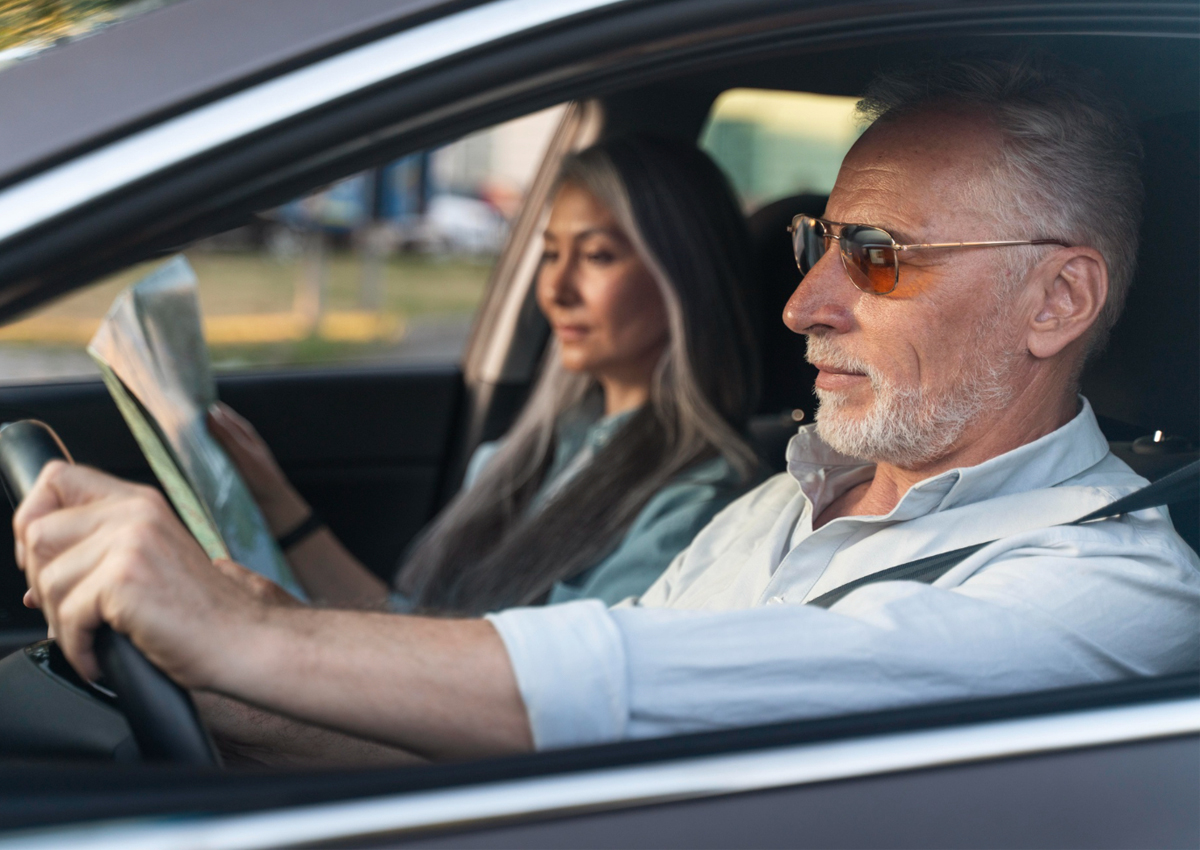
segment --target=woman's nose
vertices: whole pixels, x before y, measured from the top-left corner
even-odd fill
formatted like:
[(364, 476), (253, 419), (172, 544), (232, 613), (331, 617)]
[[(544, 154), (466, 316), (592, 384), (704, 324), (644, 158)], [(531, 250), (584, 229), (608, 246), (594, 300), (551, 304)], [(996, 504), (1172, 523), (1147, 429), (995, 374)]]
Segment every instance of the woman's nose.
[(815, 330), (847, 332), (853, 324), (852, 309), (855, 302), (862, 294), (853, 284), (848, 276), (835, 246), (833, 250), (827, 251), (802, 279), (784, 307), (783, 316), (784, 324), (795, 333), (804, 334)]
[(561, 306), (568, 306), (579, 301), (579, 291), (577, 285), (578, 266), (573, 257), (565, 257), (552, 264), (543, 267), (543, 284), (548, 300)]

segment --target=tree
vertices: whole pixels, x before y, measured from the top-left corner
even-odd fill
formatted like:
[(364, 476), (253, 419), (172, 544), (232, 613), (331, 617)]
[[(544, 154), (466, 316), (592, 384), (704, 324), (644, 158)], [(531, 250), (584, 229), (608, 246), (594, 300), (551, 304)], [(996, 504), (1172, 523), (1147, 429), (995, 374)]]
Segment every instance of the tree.
[(75, 37), (119, 17), (121, 8), (129, 5), (134, 0), (0, 0), (0, 50), (40, 44), (49, 44), (64, 38)]

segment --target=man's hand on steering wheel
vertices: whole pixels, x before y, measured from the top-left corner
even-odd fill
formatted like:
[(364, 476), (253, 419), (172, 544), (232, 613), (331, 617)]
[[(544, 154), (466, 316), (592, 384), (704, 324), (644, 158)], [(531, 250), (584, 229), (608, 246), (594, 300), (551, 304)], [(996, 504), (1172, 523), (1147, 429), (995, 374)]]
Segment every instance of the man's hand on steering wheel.
[(128, 635), (153, 663), (186, 688), (212, 686), (220, 658), (229, 656), (245, 626), (262, 620), (270, 603), (270, 592), (250, 588), (244, 570), (233, 563), (216, 568), (156, 489), (125, 482), (96, 470), (55, 461), (46, 466), (13, 518), (17, 560), (28, 581), (27, 605), (41, 608), (65, 655), (82, 675), (93, 680), (101, 675), (92, 646), (92, 634), (103, 622)]
[(529, 750), (533, 745), (530, 723), (504, 644), (492, 624), (484, 619), (425, 618), (284, 604), (277, 592), (232, 563), (212, 563), (155, 489), (123, 482), (93, 469), (52, 462), (44, 468), (13, 519), (19, 562), (30, 584), (29, 604), (43, 608), (66, 657), (82, 675), (94, 679), (100, 675), (92, 635), (103, 622), (127, 636), (151, 663), (182, 687), (211, 691), (312, 725), (387, 744), (430, 758), (459, 758)]

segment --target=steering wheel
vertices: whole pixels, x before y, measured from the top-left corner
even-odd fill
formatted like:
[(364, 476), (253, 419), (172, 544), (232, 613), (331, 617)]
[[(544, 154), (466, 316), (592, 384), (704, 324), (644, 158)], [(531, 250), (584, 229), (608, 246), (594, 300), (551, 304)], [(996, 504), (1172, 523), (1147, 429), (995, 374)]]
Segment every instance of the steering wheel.
[[(104, 625), (94, 635), (95, 652), (106, 685), (116, 696), (116, 702), (127, 721), (144, 759), (194, 765), (212, 766), (221, 764), (219, 755), (201, 721), (190, 695), (150, 662), (127, 637)], [(49, 426), (36, 420), (22, 420), (0, 426), (0, 479), (15, 509), (32, 487), (44, 465), (55, 458), (72, 462), (62, 442)]]

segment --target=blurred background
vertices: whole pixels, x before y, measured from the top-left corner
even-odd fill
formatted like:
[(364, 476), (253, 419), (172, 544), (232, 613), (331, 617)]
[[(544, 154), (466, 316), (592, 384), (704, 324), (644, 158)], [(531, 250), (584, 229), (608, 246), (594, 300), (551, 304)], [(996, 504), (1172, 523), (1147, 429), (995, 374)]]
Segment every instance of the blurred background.
[[(184, 252), (198, 274), (205, 331), (218, 370), (339, 364), (455, 362), (459, 360), (490, 271), (561, 116), (561, 106), (507, 122), (352, 176), (258, 215), (252, 224), (194, 244)], [(775, 91), (732, 89), (715, 101), (700, 143), (724, 168), (748, 213), (775, 199), (802, 192), (828, 193), (842, 157), (860, 131), (854, 118), (854, 99)], [(131, 268), (51, 304), (0, 330), (0, 383), (95, 377), (85, 346), (117, 294), (149, 271), (150, 264)], [(0, 86), (6, 65), (36, 60), (38, 53), (180, 0), (0, 0)]]
[[(461, 353), (490, 269), (561, 114), (555, 107), (348, 178), (259, 215), (252, 224), (194, 244), (184, 252), (197, 273), (206, 334), (217, 369), (305, 365), (349, 362), (456, 361)], [(0, 330), (0, 379), (9, 382), (95, 375), (84, 347), (119, 292), (154, 267), (150, 264), (127, 269)]]

